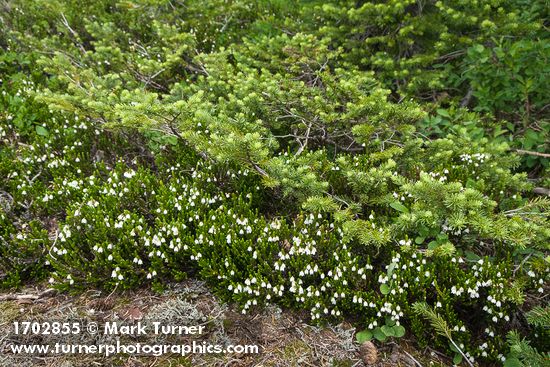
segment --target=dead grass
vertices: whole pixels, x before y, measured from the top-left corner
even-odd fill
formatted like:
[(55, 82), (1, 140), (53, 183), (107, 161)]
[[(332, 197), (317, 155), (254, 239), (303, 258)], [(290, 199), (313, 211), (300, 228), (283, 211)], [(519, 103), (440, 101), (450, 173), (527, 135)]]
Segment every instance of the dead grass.
[[(322, 328), (308, 325), (299, 313), (281, 310), (273, 306), (252, 314), (242, 315), (237, 309), (221, 303), (209, 291), (201, 281), (189, 280), (171, 287), (161, 295), (148, 290), (119, 292), (104, 294), (98, 291), (90, 291), (77, 296), (62, 294), (51, 294), (35, 299), (0, 301), (0, 352), (0, 366), (94, 367), (98, 366), (145, 367), (186, 367), (191, 366), (232, 367), (289, 367), (310, 366), (353, 367), (364, 366), (358, 345), (354, 341), (355, 329), (347, 323)], [(36, 344), (51, 344), (56, 342), (90, 344), (116, 342), (112, 336), (90, 335), (84, 332), (76, 336), (31, 335), (17, 336), (13, 334), (13, 321), (93, 321), (101, 324), (107, 321), (121, 320), (127, 323), (159, 321), (168, 325), (205, 325), (205, 333), (198, 335), (157, 337), (151, 334), (143, 337), (120, 336), (121, 343), (179, 343), (204, 342), (226, 346), (231, 344), (258, 345), (260, 354), (194, 354), (187, 356), (164, 355), (159, 357), (118, 355), (109, 358), (97, 355), (15, 356), (6, 352), (6, 347), (13, 343)], [(378, 361), (375, 366), (383, 367), (396, 366), (411, 367), (418, 366), (409, 355), (425, 366), (446, 365), (428, 353), (420, 354), (404, 342), (400, 344), (387, 343), (382, 346), (378, 345)], [(41, 289), (27, 289), (24, 293), (39, 294)]]

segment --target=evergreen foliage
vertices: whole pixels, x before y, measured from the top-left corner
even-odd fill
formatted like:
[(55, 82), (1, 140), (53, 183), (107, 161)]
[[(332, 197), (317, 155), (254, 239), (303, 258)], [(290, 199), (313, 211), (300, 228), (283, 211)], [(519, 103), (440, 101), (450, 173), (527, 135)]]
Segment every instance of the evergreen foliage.
[(514, 0), (393, 1), (149, 1), (8, 0), (0, 4), (0, 137), (0, 283), (6, 288), (45, 278), (63, 290), (118, 289), (146, 285), (161, 289), (166, 282), (191, 276), (204, 278), (223, 299), (238, 303), (244, 312), (271, 303), (307, 311), (312, 322), (335, 322), (347, 318), (364, 330), (357, 335), (359, 340), (413, 337), (418, 345), (429, 345), (448, 354), (458, 364), (503, 362), (507, 365), (543, 366), (548, 348), (548, 293), (550, 228), (548, 190), (550, 184), (548, 152), (548, 44), (547, 2)]

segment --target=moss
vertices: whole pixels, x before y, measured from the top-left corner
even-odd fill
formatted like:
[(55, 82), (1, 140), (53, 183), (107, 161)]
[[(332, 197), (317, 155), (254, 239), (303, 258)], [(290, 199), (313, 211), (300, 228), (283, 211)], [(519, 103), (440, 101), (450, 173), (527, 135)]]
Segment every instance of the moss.
[(284, 348), (280, 352), (282, 357), (289, 365), (294, 367), (298, 367), (303, 365), (303, 361), (309, 359), (313, 352), (313, 350), (308, 344), (303, 341), (299, 340), (292, 340), (284, 344)]
[(18, 319), (21, 315), (20, 309), (21, 307), (14, 301), (8, 301), (6, 302), (0, 302), (0, 324), (10, 323)]

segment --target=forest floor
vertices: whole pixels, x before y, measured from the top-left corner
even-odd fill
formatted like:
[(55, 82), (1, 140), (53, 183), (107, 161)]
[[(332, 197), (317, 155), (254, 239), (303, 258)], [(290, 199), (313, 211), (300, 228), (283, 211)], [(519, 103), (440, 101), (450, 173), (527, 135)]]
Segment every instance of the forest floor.
[[(126, 367), (211, 366), (329, 366), (346, 367), (366, 365), (384, 367), (445, 366), (448, 362), (429, 349), (422, 351), (413, 349), (406, 340), (382, 345), (365, 345), (362, 349), (354, 340), (355, 329), (346, 323), (335, 326), (316, 327), (304, 323), (303, 315), (273, 307), (244, 315), (232, 306), (221, 303), (202, 282), (189, 280), (169, 287), (163, 293), (156, 293), (150, 290), (118, 291), (109, 294), (96, 291), (91, 291), (78, 295), (59, 294), (40, 286), (24, 289), (19, 293), (0, 293), (0, 366), (37, 366), (60, 367), (122, 366)], [(205, 326), (202, 335), (157, 336), (150, 332), (145, 335), (120, 335), (120, 344), (185, 344), (190, 343), (224, 345), (257, 345), (260, 352), (256, 354), (204, 354), (194, 353), (184, 357), (167, 354), (156, 356), (116, 355), (108, 357), (96, 354), (14, 355), (9, 346), (15, 344), (52, 344), (58, 343), (87, 345), (105, 343), (117, 343), (113, 335), (103, 335), (103, 324), (114, 321), (127, 325), (157, 321), (164, 325)], [(80, 322), (84, 327), (78, 335), (63, 336), (55, 335), (15, 335), (14, 330), (16, 321), (61, 322)], [(90, 334), (85, 329), (92, 322), (99, 324), (99, 334)]]

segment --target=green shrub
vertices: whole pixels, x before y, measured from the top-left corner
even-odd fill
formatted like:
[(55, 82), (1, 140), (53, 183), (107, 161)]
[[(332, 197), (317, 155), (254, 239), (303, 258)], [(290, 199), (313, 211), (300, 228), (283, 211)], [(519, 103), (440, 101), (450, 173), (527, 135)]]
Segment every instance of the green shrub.
[[(534, 195), (533, 186), (547, 185), (545, 79), (547, 48), (543, 2), (505, 0), (491, 1), (290, 2), (200, 1), (179, 2), (139, 0), (119, 2), (12, 0), (0, 18), (0, 105), (0, 278), (3, 286), (14, 287), (46, 277), (62, 290), (121, 289), (143, 285), (161, 289), (165, 283), (191, 276), (206, 280), (222, 299), (235, 302), (246, 312), (270, 303), (305, 311), (315, 324), (349, 319), (363, 329), (358, 338), (383, 340), (407, 336), (452, 355), (455, 363), (518, 362), (535, 365), (545, 348), (541, 326), (524, 310), (543, 305), (548, 283), (549, 199)], [(529, 150), (523, 159), (512, 153), (515, 149)]]
[[(34, 220), (26, 223), (20, 223), (17, 227), (13, 222), (8, 213), (3, 208), (0, 212), (0, 287), (17, 287), (27, 282), (39, 281), (45, 278), (47, 263), (47, 257), (43, 255), (47, 245), (49, 243), (47, 231), (41, 228), (40, 223)], [(1, 200), (6, 199), (2, 195)]]

